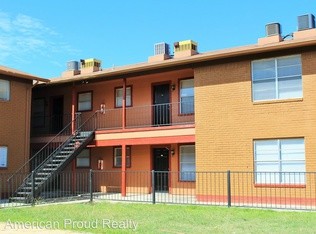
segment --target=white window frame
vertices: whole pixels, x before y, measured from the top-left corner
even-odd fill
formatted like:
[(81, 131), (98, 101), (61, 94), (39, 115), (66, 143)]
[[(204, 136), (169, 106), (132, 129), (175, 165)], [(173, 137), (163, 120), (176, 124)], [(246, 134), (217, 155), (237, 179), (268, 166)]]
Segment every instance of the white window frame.
[[(305, 146), (305, 142), (304, 138), (293, 138), (289, 139), (280, 139), (258, 140), (254, 140), (254, 157), (255, 179), (255, 184), (275, 184), (304, 185), (306, 182), (306, 167)], [(276, 150), (267, 151), (257, 151), (257, 143), (259, 146), (259, 143), (270, 143), (275, 144)], [(300, 142), (304, 149), (282, 149), (282, 145), (287, 142), (292, 142), (290, 141), (296, 142), (300, 141)], [(285, 165), (294, 165), (299, 168), (303, 166), (305, 168), (300, 171), (289, 171), (282, 168), (287, 166)], [(303, 157), (299, 159), (284, 159), (292, 154), (303, 155)], [(268, 170), (258, 170), (258, 167), (270, 164), (272, 169)], [(266, 157), (266, 160), (259, 159), (259, 157)]]
[[(180, 114), (194, 114), (195, 110), (194, 112), (194, 79), (192, 78), (188, 78), (190, 79), (184, 79), (180, 80), (180, 91), (179, 95), (180, 101)], [(192, 98), (192, 107), (193, 107), (192, 111), (188, 111), (188, 113), (182, 106), (184, 101), (182, 100), (186, 98)], [(192, 93), (190, 94), (185, 93), (183, 87), (185, 82), (192, 82), (192, 87), (193, 95)]]
[[(116, 108), (120, 108), (122, 107), (123, 97), (123, 87), (117, 87), (119, 88), (115, 88), (115, 106)], [(126, 89), (126, 107), (131, 107), (132, 105), (132, 88), (131, 86), (127, 86)]]
[[(179, 161), (180, 167), (180, 181), (188, 181), (192, 182), (196, 181), (196, 160), (195, 145), (193, 144), (191, 145), (182, 145), (179, 147), (179, 151), (180, 163)], [(190, 156), (193, 157), (193, 160), (185, 162), (184, 159), (184, 149), (190, 149), (188, 148), (193, 148), (194, 154)], [(185, 165), (189, 165), (195, 169), (192, 170), (187, 170), (183, 167), (185, 167)], [(189, 150), (192, 151), (192, 149)]]
[(0, 168), (7, 168), (8, 158), (8, 147), (6, 146), (0, 146)]
[[(121, 168), (122, 166), (122, 147), (114, 147), (114, 157), (113, 166), (116, 168)], [(131, 148), (132, 147), (128, 146), (126, 148), (126, 167), (131, 167)]]
[(81, 151), (79, 155), (77, 155), (76, 160), (76, 167), (79, 168), (90, 168), (90, 149), (83, 149), (82, 152)]
[(0, 79), (0, 101), (9, 101), (10, 99), (10, 91), (11, 85), (9, 80), (6, 80)]
[[(92, 109), (92, 95), (93, 95), (92, 91), (88, 91), (86, 92), (82, 92), (78, 93), (78, 111), (91, 111)], [(87, 107), (84, 106), (87, 105)]]
[[(257, 60), (252, 61), (251, 63), (252, 95), (252, 100), (255, 102), (274, 100), (279, 100), (297, 98), (302, 98), (303, 96), (302, 72), (302, 66), (301, 55), (290, 55), (292, 56), (287, 56), (272, 58)], [(300, 84), (300, 90), (297, 90), (300, 94), (289, 97), (280, 97), (280, 93), (279, 86), (280, 81), (287, 79), (292, 79), (299, 78)], [(266, 80), (265, 81), (271, 80), (271, 82), (274, 82), (275, 96), (274, 98), (268, 98), (256, 99), (255, 96), (255, 83), (258, 82)], [(267, 62), (270, 61), (274, 61), (274, 71), (273, 69), (274, 75), (270, 77), (261, 79), (256, 79), (255, 81), (254, 72), (254, 64), (257, 63), (263, 62)], [(299, 73), (297, 74), (288, 75), (284, 76), (280, 76), (278, 72), (280, 68), (293, 67), (298, 65)], [(288, 59), (289, 58), (295, 58), (299, 59), (300, 63), (298, 64), (280, 67), (278, 64), (280, 60)]]

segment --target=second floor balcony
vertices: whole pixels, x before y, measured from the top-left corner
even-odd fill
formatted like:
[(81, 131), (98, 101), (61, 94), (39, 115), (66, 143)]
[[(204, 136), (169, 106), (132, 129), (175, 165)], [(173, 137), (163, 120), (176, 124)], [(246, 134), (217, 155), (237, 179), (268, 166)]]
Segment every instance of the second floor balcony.
[[(195, 121), (194, 110), (194, 104), (193, 100), (188, 102), (179, 102), (150, 105), (127, 107), (126, 109), (120, 108), (98, 110), (96, 121), (97, 130), (108, 131), (129, 129), (135, 129), (154, 128), (156, 129), (160, 127), (168, 128), (174, 126), (182, 127), (189, 126), (194, 126)], [(43, 116), (32, 116), (31, 133), (32, 137), (35, 137), (49, 135), (54, 135), (64, 128), (68, 124), (70, 123), (73, 118), (71, 114), (59, 114), (61, 115)], [(90, 117), (94, 113), (90, 112), (76, 113), (79, 117), (77, 122), (81, 122)]]

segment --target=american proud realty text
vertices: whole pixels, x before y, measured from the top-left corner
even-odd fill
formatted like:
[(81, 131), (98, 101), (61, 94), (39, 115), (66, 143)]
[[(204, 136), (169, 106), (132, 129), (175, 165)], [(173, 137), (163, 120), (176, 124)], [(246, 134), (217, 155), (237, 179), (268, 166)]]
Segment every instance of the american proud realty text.
[(81, 221), (69, 219), (65, 219), (63, 222), (55, 221), (27, 221), (23, 222), (21, 221), (12, 221), (8, 219), (3, 229), (64, 229), (62, 228), (69, 229), (95, 229), (99, 228), (108, 229), (127, 229), (136, 230), (138, 226), (138, 223), (132, 220), (124, 220), (118, 221), (107, 219), (97, 219), (89, 221)]

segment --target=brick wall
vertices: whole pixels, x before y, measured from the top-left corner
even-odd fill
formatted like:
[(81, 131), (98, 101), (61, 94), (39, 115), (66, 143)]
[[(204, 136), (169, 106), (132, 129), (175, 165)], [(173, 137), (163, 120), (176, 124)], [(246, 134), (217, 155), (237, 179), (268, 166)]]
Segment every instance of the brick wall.
[[(291, 100), (270, 101), (258, 103), (252, 102), (251, 74), (251, 60), (247, 59), (232, 61), (228, 63), (214, 64), (196, 68), (194, 76), (195, 77), (196, 149), (196, 162), (198, 171), (224, 171), (228, 170), (237, 171), (254, 171), (254, 164), (253, 139), (291, 138), (304, 137), (305, 141), (306, 171), (316, 171), (316, 165), (316, 68), (315, 64), (316, 50), (311, 51), (302, 53), (303, 89), (303, 98)], [(271, 53), (267, 58), (274, 57)]]
[(11, 173), (17, 170), (29, 157), (29, 135), (30, 127), (31, 95), (32, 81), (25, 81), (21, 79), (16, 79), (9, 77), (4, 76), (0, 78), (10, 80), (10, 101), (0, 101), (0, 146), (8, 146), (8, 157), (7, 168), (0, 170), (1, 173)]

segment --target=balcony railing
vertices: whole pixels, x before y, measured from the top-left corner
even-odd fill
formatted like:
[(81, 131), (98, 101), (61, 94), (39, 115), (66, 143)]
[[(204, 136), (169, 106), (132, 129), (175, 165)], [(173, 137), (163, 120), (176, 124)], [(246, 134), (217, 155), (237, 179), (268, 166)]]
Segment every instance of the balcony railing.
[[(126, 108), (125, 127), (129, 129), (136, 128), (158, 127), (194, 124), (194, 103), (190, 102), (186, 103), (182, 102), (183, 103), (175, 102), (177, 103), (172, 103), (138, 106), (128, 107)], [(37, 136), (49, 134), (56, 134), (71, 121), (71, 114), (63, 114), (65, 115), (42, 116), (32, 116), (32, 127), (31, 136)], [(99, 112), (97, 118), (97, 129), (102, 130), (108, 130), (123, 129), (123, 117), (122, 108), (116, 108), (114, 109), (106, 109), (102, 112)], [(82, 113), (82, 120), (83, 120), (91, 115), (88, 113)]]
[[(181, 103), (178, 102), (174, 103), (169, 103), (163, 104), (149, 105), (130, 107), (126, 107), (126, 128), (136, 128), (159, 127), (168, 126), (185, 125), (194, 124), (194, 105), (192, 102), (188, 103)], [(99, 114), (98, 119), (98, 129), (121, 129), (123, 121), (122, 120), (122, 108), (115, 109), (107, 109), (102, 113)]]
[(48, 115), (32, 116), (31, 121), (31, 135), (34, 136), (46, 134), (52, 134), (50, 135), (56, 134), (72, 121), (71, 116), (71, 114), (63, 114), (61, 115)]

